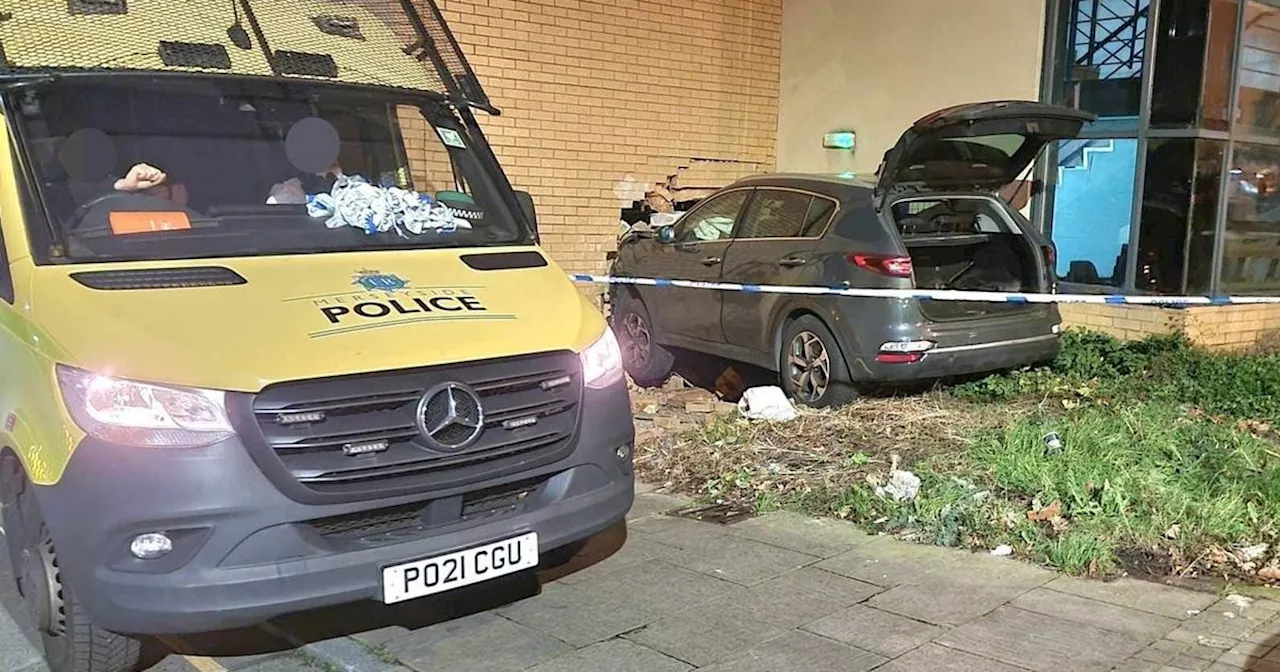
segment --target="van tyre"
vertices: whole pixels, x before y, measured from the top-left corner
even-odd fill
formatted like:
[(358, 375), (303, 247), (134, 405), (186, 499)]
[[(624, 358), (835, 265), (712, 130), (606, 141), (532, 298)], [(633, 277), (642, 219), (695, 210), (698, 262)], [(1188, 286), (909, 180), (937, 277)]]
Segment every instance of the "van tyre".
[(101, 629), (90, 622), (79, 599), (71, 588), (63, 583), (57, 554), (50, 534), (41, 516), (29, 482), (23, 477), (11, 456), (0, 462), (0, 474), (4, 475), (3, 488), (4, 517), (9, 545), (21, 547), (19, 551), (10, 555), (15, 558), (14, 573), (28, 613), (33, 617), (42, 637), (46, 660), (52, 672), (136, 672), (141, 655), (141, 641)]
[(782, 334), (779, 369), (782, 386), (790, 398), (800, 404), (814, 408), (827, 408), (845, 405), (857, 398), (857, 391), (849, 380), (849, 368), (834, 336), (822, 321), (811, 315), (804, 315), (788, 323)]
[(670, 377), (675, 367), (675, 357), (672, 352), (654, 340), (652, 321), (642, 301), (630, 296), (623, 296), (612, 315), (613, 329), (619, 340), (622, 351), (624, 368), (636, 384), (642, 387), (661, 387)]

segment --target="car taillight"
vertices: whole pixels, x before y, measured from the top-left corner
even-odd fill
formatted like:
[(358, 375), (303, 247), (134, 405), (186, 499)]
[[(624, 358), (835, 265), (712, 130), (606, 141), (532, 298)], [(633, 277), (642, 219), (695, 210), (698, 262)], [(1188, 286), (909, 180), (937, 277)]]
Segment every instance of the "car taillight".
[(891, 277), (908, 278), (913, 277), (913, 265), (910, 257), (893, 257), (889, 256), (854, 253), (847, 256), (849, 261), (858, 267), (875, 273)]
[(900, 342), (888, 342), (881, 345), (876, 357), (876, 361), (885, 364), (908, 364), (922, 361), (926, 355), (936, 347), (936, 343), (929, 341), (904, 341)]

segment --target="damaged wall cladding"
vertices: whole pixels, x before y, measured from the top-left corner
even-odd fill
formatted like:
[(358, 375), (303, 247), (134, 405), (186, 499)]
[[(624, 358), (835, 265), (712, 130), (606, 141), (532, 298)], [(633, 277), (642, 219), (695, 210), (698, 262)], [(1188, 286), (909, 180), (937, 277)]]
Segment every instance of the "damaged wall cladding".
[[(713, 167), (735, 166), (733, 178), (774, 169), (778, 109), (782, 0), (501, 0), (444, 0), (439, 3), (494, 104), (503, 110), (503, 116), (480, 118), (514, 186), (534, 195), (544, 244), (555, 259), (572, 272), (605, 272), (608, 252), (615, 250), (620, 209), (637, 199), (618, 195), (628, 175), (646, 192), (676, 176), (683, 185), (708, 166), (689, 157), (711, 157)], [(424, 123), (405, 128), (410, 150), (427, 139)]]

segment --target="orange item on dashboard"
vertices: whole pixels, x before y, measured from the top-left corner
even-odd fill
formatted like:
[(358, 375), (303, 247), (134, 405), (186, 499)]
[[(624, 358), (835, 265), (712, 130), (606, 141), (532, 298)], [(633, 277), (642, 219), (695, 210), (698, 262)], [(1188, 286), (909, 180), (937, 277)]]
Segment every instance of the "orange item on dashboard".
[(186, 213), (180, 211), (172, 212), (165, 212), (111, 212), (109, 217), (112, 231), (114, 235), (123, 235), (166, 231), (187, 230), (191, 229), (191, 223)]

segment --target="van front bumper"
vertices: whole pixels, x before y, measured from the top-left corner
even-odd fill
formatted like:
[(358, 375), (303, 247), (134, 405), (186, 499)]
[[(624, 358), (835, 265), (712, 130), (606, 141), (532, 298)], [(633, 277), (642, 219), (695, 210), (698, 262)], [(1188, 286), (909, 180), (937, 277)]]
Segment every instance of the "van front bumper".
[[(621, 383), (607, 390), (585, 390), (574, 450), (565, 458), (529, 471), (464, 486), (389, 499), (325, 505), (304, 504), (286, 497), (263, 473), (238, 438), (203, 449), (132, 449), (87, 438), (75, 451), (65, 473), (56, 485), (36, 487), (37, 498), (57, 549), (63, 579), (83, 603), (91, 622), (108, 630), (130, 634), (191, 634), (249, 626), (289, 613), (364, 600), (382, 600), (381, 569), (536, 531), (542, 553), (585, 539), (622, 521), (633, 503), (634, 485), (630, 449), (635, 439), (627, 388)], [(429, 524), (361, 536), (363, 529), (375, 529), (390, 517), (410, 515), (416, 507), (462, 507), (466, 498), (536, 483), (511, 511), (433, 526)], [(129, 551), (130, 543), (138, 534), (163, 531), (173, 540), (174, 550), (158, 560), (138, 560)], [(617, 449), (629, 448), (621, 459)]]

